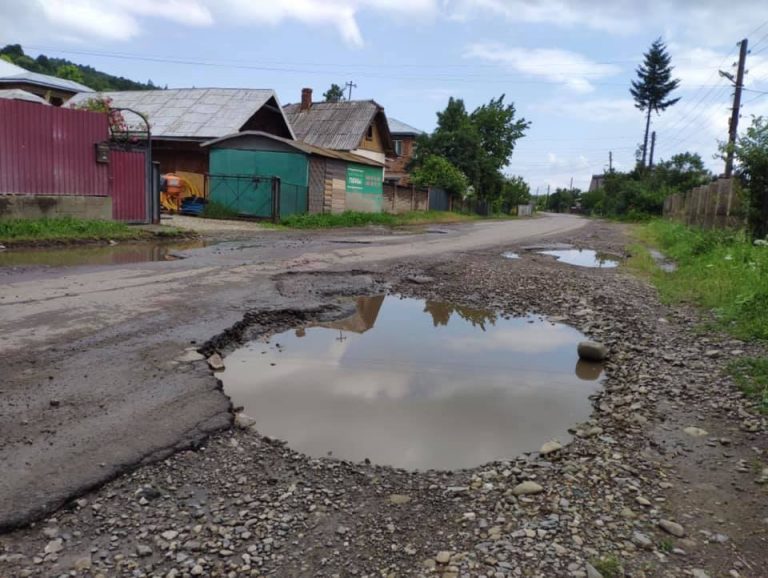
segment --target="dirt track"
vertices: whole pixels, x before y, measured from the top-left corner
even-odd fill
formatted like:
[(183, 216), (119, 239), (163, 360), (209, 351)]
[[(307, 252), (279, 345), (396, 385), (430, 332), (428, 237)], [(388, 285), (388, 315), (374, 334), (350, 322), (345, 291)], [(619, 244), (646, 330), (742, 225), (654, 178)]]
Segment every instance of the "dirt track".
[[(373, 575), (598, 576), (585, 564), (610, 555), (632, 576), (765, 576), (768, 527), (765, 486), (758, 483), (767, 452), (764, 420), (752, 416), (737, 390), (719, 372), (728, 358), (749, 353), (751, 347), (720, 336), (695, 334), (696, 314), (660, 307), (650, 287), (620, 270), (576, 269), (530, 253), (515, 262), (498, 255), (542, 237), (622, 253), (627, 243), (619, 226), (585, 222), (573, 216), (532, 220), (454, 227), (416, 236), (357, 234), (258, 238), (209, 249), (183, 261), (55, 276), (47, 271), (25, 271), (2, 287), (4, 374), (0, 456), (4, 473), (0, 506), (5, 525), (16, 524), (121, 471), (139, 459), (164, 456), (177, 444), (190, 446), (230, 422), (229, 406), (203, 361), (180, 361), (189, 347), (203, 347), (227, 352), (240, 338), (285, 327), (308, 316), (339, 314), (346, 296), (392, 289), (406, 295), (437, 298), (517, 314), (533, 311), (559, 318), (610, 345), (612, 357), (591, 423), (580, 425), (573, 443), (546, 459), (535, 454), (462, 472), (416, 474), (368, 465), (306, 458), (252, 430), (239, 428), (214, 435), (199, 452), (184, 452), (115, 480), (39, 526), (0, 537), (0, 567), (9, 575), (57, 575), (79, 565), (84, 573), (110, 575)], [(661, 519), (671, 519), (683, 526), (685, 537), (676, 537), (657, 527)], [(516, 485), (535, 480), (542, 493), (518, 497)], [(698, 438), (682, 431), (693, 425), (707, 432)]]

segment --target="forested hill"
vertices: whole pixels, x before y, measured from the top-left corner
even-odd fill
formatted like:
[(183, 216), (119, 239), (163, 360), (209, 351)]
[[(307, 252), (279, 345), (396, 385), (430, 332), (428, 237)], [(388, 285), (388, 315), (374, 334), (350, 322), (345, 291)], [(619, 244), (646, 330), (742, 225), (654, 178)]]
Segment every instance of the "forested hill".
[(121, 77), (114, 76), (97, 70), (90, 66), (80, 65), (65, 59), (48, 57), (43, 55), (33, 58), (25, 54), (20, 44), (7, 45), (0, 50), (0, 58), (24, 68), (30, 71), (66, 79), (81, 83), (97, 91), (120, 90), (138, 90), (159, 89), (150, 80), (146, 83), (138, 82)]

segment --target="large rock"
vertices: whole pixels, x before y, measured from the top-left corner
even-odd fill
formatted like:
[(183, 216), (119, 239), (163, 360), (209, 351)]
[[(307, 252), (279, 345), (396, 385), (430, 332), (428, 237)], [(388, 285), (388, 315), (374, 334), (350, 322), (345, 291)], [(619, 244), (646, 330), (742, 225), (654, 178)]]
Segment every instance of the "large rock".
[(533, 494), (537, 494), (543, 492), (543, 487), (538, 484), (534, 482), (529, 480), (530, 481), (525, 481), (519, 484), (513, 488), (512, 493), (516, 496)]
[(672, 535), (681, 538), (685, 536), (685, 531), (683, 527), (679, 524), (669, 520), (661, 519), (658, 524), (663, 530)]
[(604, 361), (608, 356), (608, 350), (606, 346), (598, 342), (592, 341), (583, 341), (578, 344), (577, 352), (580, 358), (587, 361), (600, 362)]
[(547, 455), (562, 449), (562, 445), (558, 442), (553, 440), (543, 444), (540, 450), (540, 455)]

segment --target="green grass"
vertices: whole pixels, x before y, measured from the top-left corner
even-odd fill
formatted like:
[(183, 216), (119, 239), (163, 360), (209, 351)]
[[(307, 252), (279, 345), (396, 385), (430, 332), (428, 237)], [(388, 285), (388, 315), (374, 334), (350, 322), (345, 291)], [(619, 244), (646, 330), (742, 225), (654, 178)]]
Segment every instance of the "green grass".
[(215, 219), (234, 219), (239, 217), (237, 212), (220, 203), (209, 201), (205, 206), (200, 216), (204, 218)]
[(0, 219), (0, 243), (12, 245), (16, 244), (46, 242), (75, 241), (119, 240), (141, 238), (147, 234), (143, 231), (118, 222), (101, 220), (87, 220), (68, 217), (46, 219)]
[(608, 555), (599, 559), (595, 559), (590, 562), (595, 569), (602, 574), (603, 578), (620, 578), (624, 573), (619, 559), (613, 555)]
[(727, 369), (741, 390), (749, 397), (753, 399), (757, 402), (759, 410), (764, 414), (768, 414), (768, 357), (761, 357), (759, 358), (745, 358), (734, 361), (729, 364)]
[[(663, 220), (655, 220), (635, 228), (636, 236), (641, 243), (631, 248), (633, 255), (628, 265), (636, 271), (649, 277), (658, 288), (662, 301), (668, 303), (689, 303), (698, 305), (714, 312), (717, 326), (744, 340), (768, 340), (768, 247), (752, 245), (741, 231), (706, 231)], [(677, 271), (670, 273), (663, 272), (656, 266), (644, 245), (655, 246), (678, 265)]]
[(400, 214), (378, 213), (365, 213), (348, 211), (340, 214), (315, 214), (291, 215), (282, 220), (281, 224), (287, 227), (301, 229), (314, 229), (344, 227), (361, 227), (371, 225), (395, 226), (414, 225), (433, 223), (450, 223), (477, 220), (478, 216), (450, 212), (430, 211), (416, 211)]

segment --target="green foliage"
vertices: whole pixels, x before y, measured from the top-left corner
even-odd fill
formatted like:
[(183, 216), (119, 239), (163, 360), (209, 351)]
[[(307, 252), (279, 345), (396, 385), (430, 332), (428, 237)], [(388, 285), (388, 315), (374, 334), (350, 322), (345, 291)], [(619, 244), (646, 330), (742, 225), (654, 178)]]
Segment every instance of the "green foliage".
[(419, 187), (437, 187), (443, 189), (449, 193), (460, 196), (464, 195), (469, 185), (467, 178), (458, 168), (445, 158), (435, 155), (428, 155), (412, 172), (411, 178), (414, 184)]
[(659, 37), (652, 44), (648, 52), (644, 53), (644, 62), (636, 70), (638, 79), (631, 83), (630, 92), (635, 101), (636, 108), (646, 112), (646, 123), (642, 156), (642, 166), (645, 167), (648, 149), (648, 141), (651, 113), (655, 112), (658, 114), (678, 102), (680, 98), (667, 98), (676, 89), (680, 83), (679, 79), (671, 79), (672, 70), (671, 59), (663, 41)]
[(739, 172), (748, 194), (748, 218), (751, 234), (754, 239), (768, 239), (768, 122), (762, 117), (753, 117), (752, 123), (747, 130), (745, 135), (738, 139), (734, 152), (740, 166)]
[(146, 84), (115, 76), (99, 71), (90, 66), (76, 64), (66, 59), (48, 57), (43, 54), (34, 59), (24, 53), (22, 47), (18, 44), (4, 46), (0, 51), (0, 58), (22, 67), (30, 71), (67, 79), (81, 83), (97, 91), (113, 90), (117, 91), (128, 90), (149, 90), (158, 88), (150, 81)]
[(378, 213), (366, 213), (347, 211), (335, 214), (331, 213), (292, 215), (285, 218), (281, 221), (282, 225), (293, 228), (304, 229), (334, 228), (347, 227), (362, 227), (370, 225), (394, 226), (472, 220), (476, 218), (451, 212), (429, 211), (416, 211), (400, 214)]
[(462, 99), (450, 98), (445, 110), (437, 114), (438, 120), (437, 127), (432, 134), (420, 136), (417, 140), (416, 154), (412, 167), (417, 168), (431, 156), (444, 157), (465, 175), (478, 198), (491, 201), (503, 195), (505, 180), (502, 170), (508, 163), (518, 139), (522, 138), (530, 123), (522, 119), (515, 119), (516, 110), (513, 104), (504, 104), (504, 94), (468, 113)]
[[(521, 176), (506, 176), (502, 183), (501, 195), (499, 198), (502, 204), (505, 203), (512, 207), (523, 204), (529, 203), (531, 199), (530, 187)], [(495, 212), (500, 212), (500, 208), (496, 208)]]
[(334, 82), (327, 91), (323, 93), (323, 95), (325, 102), (338, 102), (344, 100), (344, 91), (342, 87), (335, 83)]
[(239, 215), (236, 211), (223, 204), (214, 201), (210, 201), (206, 203), (200, 216), (204, 218), (215, 219), (236, 219)]
[(744, 358), (731, 362), (728, 366), (728, 370), (736, 383), (747, 396), (756, 401), (761, 412), (768, 415), (768, 357), (761, 357), (759, 358)]
[(592, 566), (605, 578), (621, 578), (624, 573), (619, 559), (614, 555), (609, 555), (591, 561)]
[(768, 340), (768, 269), (768, 246), (752, 244), (742, 231), (708, 231), (658, 219), (640, 227), (640, 236), (658, 247), (662, 252), (677, 263), (677, 271), (666, 273), (657, 269), (652, 272), (652, 279), (658, 288), (662, 299), (667, 302), (687, 302), (699, 305), (714, 312), (717, 324), (742, 339)]
[(68, 217), (51, 219), (0, 219), (0, 242), (13, 244), (14, 243), (34, 241), (95, 240), (136, 238), (141, 236), (141, 231), (119, 222), (99, 220), (87, 220)]
[(545, 210), (551, 211), (559, 213), (567, 212), (579, 201), (581, 193), (578, 189), (557, 188), (547, 199), (545, 196)]

